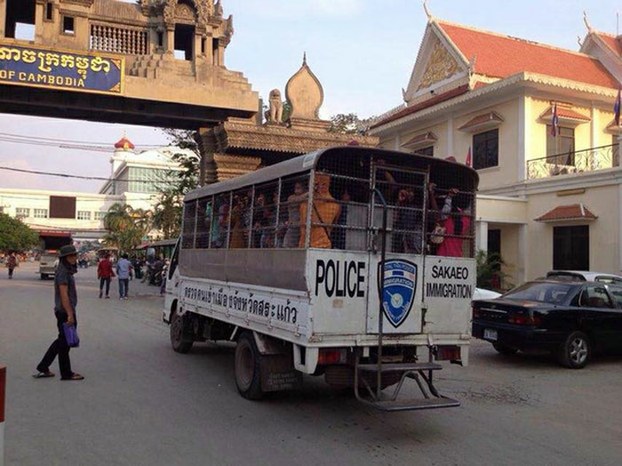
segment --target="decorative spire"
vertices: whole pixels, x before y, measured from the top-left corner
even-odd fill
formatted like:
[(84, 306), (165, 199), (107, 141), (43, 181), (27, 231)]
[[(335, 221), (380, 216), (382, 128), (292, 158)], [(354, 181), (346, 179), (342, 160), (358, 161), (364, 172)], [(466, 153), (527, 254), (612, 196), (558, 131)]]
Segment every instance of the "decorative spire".
[(432, 20), (433, 17), (429, 9), (427, 4), (427, 0), (423, 0), (423, 5), (424, 11), (428, 19), (428, 20)]
[(304, 51), (303, 54), (303, 65), (301, 66), (305, 66), (307, 65), (306, 56), (306, 51)]
[(585, 10), (583, 13), (584, 24), (585, 22), (586, 28), (587, 28), (589, 33), (592, 33), (593, 31), (591, 25), (590, 25), (588, 20), (587, 13)]

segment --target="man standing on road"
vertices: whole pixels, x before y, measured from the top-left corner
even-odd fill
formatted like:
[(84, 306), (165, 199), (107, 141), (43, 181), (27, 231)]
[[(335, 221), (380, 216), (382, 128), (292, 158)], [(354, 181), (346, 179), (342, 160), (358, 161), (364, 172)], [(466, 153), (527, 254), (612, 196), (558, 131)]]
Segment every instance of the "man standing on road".
[(8, 269), (8, 278), (11, 279), (13, 278), (14, 269), (17, 267), (17, 259), (14, 253), (12, 251), (6, 260), (6, 266)]
[(56, 375), (48, 369), (58, 354), (61, 379), (75, 381), (85, 379), (82, 375), (72, 372), (69, 354), (70, 349), (64, 333), (63, 324), (77, 325), (76, 316), (77, 296), (74, 275), (77, 271), (77, 251), (73, 245), (66, 245), (61, 247), (59, 255), (59, 263), (56, 270), (54, 283), (55, 295), (55, 302), (54, 309), (59, 334), (57, 339), (52, 343), (37, 367), (38, 373), (33, 377), (38, 378), (52, 377)]
[(111, 261), (109, 260), (110, 256), (107, 252), (103, 257), (98, 264), (97, 275), (100, 281), (99, 286), (99, 298), (102, 299), (104, 285), (105, 283), (105, 298), (108, 299), (109, 297), (109, 292), (110, 288), (111, 278), (115, 277)]
[(124, 253), (117, 263), (116, 268), (118, 278), (119, 286), (119, 299), (128, 299), (129, 283), (133, 267), (128, 259), (128, 254)]

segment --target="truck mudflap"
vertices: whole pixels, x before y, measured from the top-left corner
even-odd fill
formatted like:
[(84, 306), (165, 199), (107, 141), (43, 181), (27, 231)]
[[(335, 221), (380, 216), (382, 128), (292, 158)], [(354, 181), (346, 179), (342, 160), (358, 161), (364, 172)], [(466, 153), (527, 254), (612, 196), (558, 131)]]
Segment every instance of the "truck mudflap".
[[(456, 407), (460, 406), (460, 402), (440, 394), (434, 385), (433, 376), (434, 372), (441, 370), (442, 366), (433, 362), (431, 356), (429, 362), (398, 363), (372, 363), (360, 364), (360, 354), (356, 356), (354, 376), (355, 376), (354, 390), (357, 400), (376, 409), (384, 411), (399, 411), (433, 409)], [(414, 380), (421, 394), (419, 398), (404, 398), (399, 396), (402, 389), (407, 379)], [(383, 388), (382, 380), (391, 374), (399, 374), (399, 381), (389, 394)], [(376, 383), (370, 383), (370, 375), (376, 377)]]

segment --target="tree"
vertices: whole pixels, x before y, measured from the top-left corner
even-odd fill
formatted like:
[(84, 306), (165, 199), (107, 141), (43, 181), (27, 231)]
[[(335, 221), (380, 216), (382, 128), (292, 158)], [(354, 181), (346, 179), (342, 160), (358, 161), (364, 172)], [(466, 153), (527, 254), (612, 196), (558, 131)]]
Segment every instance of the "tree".
[(6, 214), (0, 212), (0, 250), (9, 251), (20, 251), (25, 250), (37, 245), (39, 240), (39, 234), (26, 225), (19, 219), (13, 218)]
[(508, 275), (502, 272), (502, 266), (505, 264), (500, 254), (496, 253), (488, 253), (482, 250), (479, 250), (476, 255), (477, 273), (477, 286), (481, 288), (495, 290), (511, 287), (511, 285), (503, 282), (507, 279)]
[(154, 208), (153, 217), (153, 227), (162, 231), (164, 239), (176, 238), (180, 233), (182, 220), (183, 206), (181, 194), (174, 190), (169, 189), (162, 192), (158, 201)]
[(331, 124), (328, 131), (343, 134), (353, 134), (362, 135), (366, 134), (370, 126), (376, 119), (376, 117), (372, 117), (365, 119), (361, 119), (354, 113), (350, 113), (348, 114), (338, 114), (334, 115), (330, 118)]
[(171, 190), (183, 196), (187, 192), (198, 186), (200, 167), (201, 154), (196, 140), (197, 136), (197, 132), (192, 130), (181, 130), (168, 128), (162, 131), (169, 136), (172, 145), (181, 149), (186, 149), (192, 152), (192, 155), (182, 152), (174, 153), (171, 158), (181, 166), (183, 170), (177, 173), (178, 182), (174, 184), (169, 183), (165, 190)]
[(126, 204), (116, 203), (110, 207), (108, 212), (104, 217), (104, 226), (108, 233), (103, 237), (105, 245), (119, 248), (122, 251), (129, 251), (139, 246), (143, 238), (151, 230), (151, 213), (142, 209), (135, 209)]

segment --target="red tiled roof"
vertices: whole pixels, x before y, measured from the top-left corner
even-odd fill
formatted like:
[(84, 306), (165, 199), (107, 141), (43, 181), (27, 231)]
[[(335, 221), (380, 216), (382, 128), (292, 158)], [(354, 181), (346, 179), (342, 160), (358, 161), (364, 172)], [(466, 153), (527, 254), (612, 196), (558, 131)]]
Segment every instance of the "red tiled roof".
[(439, 138), (432, 132), (428, 132), (417, 135), (402, 145), (404, 147), (416, 146), (424, 144), (432, 144), (436, 142)]
[(399, 119), (403, 117), (430, 107), (468, 92), (470, 86), (466, 85), (463, 85), (444, 93), (437, 95), (423, 102), (406, 108), (372, 125), (371, 129)]
[(622, 36), (615, 37), (611, 35), (599, 32), (595, 33), (601, 40), (607, 44), (607, 46), (619, 56), (622, 56)]
[(574, 205), (559, 206), (549, 211), (543, 215), (535, 219), (535, 221), (544, 222), (551, 222), (569, 220), (594, 220), (598, 218), (586, 207), (582, 204), (572, 204)]
[(484, 114), (477, 116), (473, 118), (463, 125), (457, 129), (462, 130), (468, 130), (480, 127), (484, 125), (491, 125), (489, 124), (498, 125), (504, 121), (502, 117), (495, 112), (489, 112)]
[(503, 35), (482, 31), (462, 26), (439, 21), (438, 25), (447, 35), (468, 61), (475, 59), (475, 73), (481, 74), (492, 77), (504, 78), (520, 72), (530, 72), (611, 88), (618, 88), (618, 83), (599, 61), (584, 54), (552, 47), (534, 42)]
[[(558, 104), (557, 109), (557, 114), (559, 119), (566, 119), (584, 121), (591, 121), (590, 117), (575, 111), (571, 108), (566, 107)], [(548, 110), (541, 115), (541, 119), (547, 119), (551, 118), (552, 114), (552, 105)]]
[(118, 141), (113, 146), (117, 149), (122, 149), (126, 150), (131, 149), (132, 151), (135, 147), (133, 143), (128, 139), (124, 137)]

